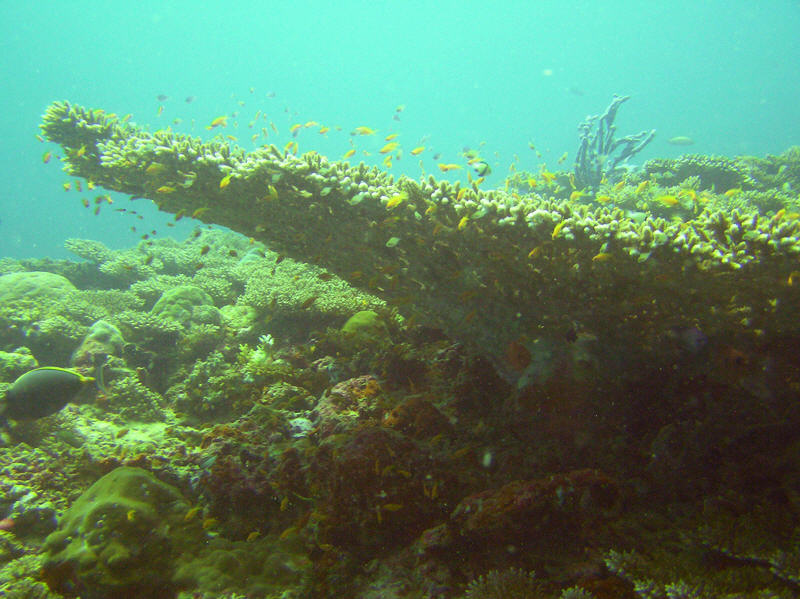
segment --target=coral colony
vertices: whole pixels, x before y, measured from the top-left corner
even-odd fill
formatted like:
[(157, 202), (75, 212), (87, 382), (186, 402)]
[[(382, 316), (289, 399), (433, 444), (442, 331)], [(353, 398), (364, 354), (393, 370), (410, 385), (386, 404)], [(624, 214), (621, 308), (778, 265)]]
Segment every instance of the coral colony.
[[(441, 162), (438, 170), (466, 181), (395, 177), (376, 167), (330, 160), (312, 151), (298, 156), (297, 137), (303, 129), (331, 130), (313, 121), (293, 126), (287, 147), (265, 146), (248, 153), (221, 135), (207, 141), (163, 130), (151, 133), (127, 119), (59, 101), (48, 108), (41, 126), (45, 138), (62, 145), (69, 190), (104, 188), (151, 200), (159, 209), (198, 224), (183, 242), (148, 231), (134, 248), (113, 250), (94, 240), (70, 239), (65, 247), (81, 260), (0, 260), (0, 417), (0, 580), (0, 595), (14, 597), (289, 598), (377, 597), (603, 599), (735, 597), (788, 599), (797, 595), (800, 557), (798, 500), (800, 265), (800, 148), (776, 156), (727, 158), (697, 155), (649, 160), (638, 170), (625, 163), (651, 142), (653, 131), (617, 138), (614, 120), (626, 97), (616, 97), (604, 114), (584, 121), (574, 171), (515, 170), (494, 190), (483, 180), (492, 168), (477, 152), (466, 149), (462, 163)], [(391, 133), (378, 153), (387, 169), (402, 147)], [(104, 191), (95, 191), (95, 211), (113, 202)], [(140, 223), (134, 203), (112, 206)], [(224, 114), (208, 125), (215, 132), (229, 124)], [(353, 137), (376, 135), (370, 127), (356, 127)], [(425, 155), (422, 142), (406, 154)]]

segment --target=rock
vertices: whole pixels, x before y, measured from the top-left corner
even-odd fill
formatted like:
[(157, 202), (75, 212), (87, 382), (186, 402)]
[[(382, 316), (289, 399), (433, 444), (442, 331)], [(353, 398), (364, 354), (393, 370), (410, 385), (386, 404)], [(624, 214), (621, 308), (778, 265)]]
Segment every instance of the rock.
[(149, 472), (139, 468), (120, 467), (102, 477), (84, 492), (60, 518), (57, 530), (47, 537), (44, 544), (45, 558), (42, 575), (51, 589), (67, 597), (97, 598), (104, 597), (173, 597), (176, 593), (172, 579), (175, 558), (181, 551), (180, 544), (191, 525), (183, 520), (189, 506), (178, 489), (157, 479)]

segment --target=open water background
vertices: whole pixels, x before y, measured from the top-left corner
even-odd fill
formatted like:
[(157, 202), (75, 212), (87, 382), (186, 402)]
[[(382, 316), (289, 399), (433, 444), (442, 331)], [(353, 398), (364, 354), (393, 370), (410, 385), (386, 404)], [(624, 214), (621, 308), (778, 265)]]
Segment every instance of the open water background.
[[(423, 168), (433, 173), (437, 161), (458, 162), (464, 147), (479, 148), (495, 170), (489, 183), (500, 184), (512, 162), (535, 172), (543, 161), (554, 171), (563, 152), (570, 153), (561, 168), (570, 168), (577, 145), (577, 125), (589, 114), (602, 113), (615, 93), (632, 95), (618, 115), (620, 135), (656, 128), (659, 134), (636, 161), (688, 152), (726, 155), (778, 153), (800, 142), (800, 76), (800, 2), (787, 0), (673, 0), (669, 2), (552, 0), (499, 2), (455, 1), (356, 2), (180, 1), (0, 2), (0, 163), (3, 175), (0, 197), (0, 257), (68, 257), (62, 242), (69, 237), (93, 238), (116, 248), (133, 246), (145, 230), (183, 238), (193, 225), (164, 228), (171, 216), (158, 214), (144, 199), (133, 204), (119, 195), (96, 216), (80, 204), (98, 194), (63, 190), (67, 178), (56, 158), (43, 165), (43, 153), (60, 149), (36, 140), (41, 114), (50, 102), (61, 99), (132, 116), (136, 123), (210, 137), (204, 126), (217, 116), (239, 112), (221, 133), (236, 136), (243, 147), (252, 148), (250, 136), (272, 120), (279, 130), (265, 141), (282, 146), (291, 139), (289, 126), (314, 120), (333, 129), (324, 137), (314, 128), (302, 129), (297, 139), (301, 152), (314, 149), (336, 159), (350, 148), (350, 131), (359, 125), (379, 129), (375, 136), (357, 139), (357, 148), (374, 153), (368, 159), (378, 164), (385, 134), (396, 133), (406, 153), (391, 172), (420, 176), (420, 165), (407, 151), (425, 144)], [(669, 145), (666, 140), (679, 134), (696, 140), (690, 148)], [(258, 110), (267, 115), (254, 130), (246, 127)], [(116, 207), (135, 208), (145, 220), (114, 211)], [(528, 146), (531, 141), (543, 155), (540, 160)]]

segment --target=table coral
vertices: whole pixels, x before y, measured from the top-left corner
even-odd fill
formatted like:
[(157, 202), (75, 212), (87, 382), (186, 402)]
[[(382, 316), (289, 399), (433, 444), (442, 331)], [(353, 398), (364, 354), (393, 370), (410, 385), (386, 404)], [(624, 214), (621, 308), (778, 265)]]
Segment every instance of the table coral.
[[(622, 340), (631, 345), (646, 345), (651, 331), (679, 321), (695, 322), (707, 331), (776, 332), (797, 321), (788, 290), (775, 282), (789, 280), (800, 248), (792, 198), (776, 214), (768, 214), (734, 193), (739, 188), (704, 190), (709, 202), (697, 192), (697, 208), (671, 221), (654, 211), (627, 212), (615, 204), (620, 193), (643, 193), (648, 185), (623, 179), (619, 190), (601, 185), (597, 195), (570, 199), (570, 188), (542, 186), (523, 194), (502, 189), (490, 190), (429, 179), (396, 178), (375, 168), (330, 161), (313, 152), (297, 157), (272, 146), (249, 152), (220, 141), (207, 142), (169, 132), (154, 133), (61, 101), (48, 107), (41, 127), (46, 138), (66, 146), (69, 171), (115, 190), (151, 198), (161, 210), (174, 213), (202, 209), (202, 220), (222, 224), (263, 242), (285, 255), (320, 264), (352, 284), (397, 305), (408, 316), (423, 319), (488, 356), (510, 381), (518, 381), (521, 373), (510, 367), (505, 355), (510, 344), (526, 344), (539, 337), (564, 350), (562, 330), (572, 323), (604, 325), (600, 345)], [(707, 172), (700, 157), (689, 157), (678, 175), (661, 183), (671, 185)], [(742, 184), (743, 190), (770, 192), (761, 182), (738, 176), (724, 185)], [(164, 167), (158, 181), (149, 180), (144, 168), (155, 163)], [(262, 201), (267, 184), (277, 189), (278, 201)], [(742, 171), (740, 162), (712, 171), (717, 174)], [(403, 193), (408, 197), (400, 207), (389, 206), (389, 199)], [(165, 181), (174, 182), (175, 193), (158, 193)], [(219, 180), (231, 175), (231, 188), (220, 189)], [(87, 147), (80, 157), (72, 150)]]

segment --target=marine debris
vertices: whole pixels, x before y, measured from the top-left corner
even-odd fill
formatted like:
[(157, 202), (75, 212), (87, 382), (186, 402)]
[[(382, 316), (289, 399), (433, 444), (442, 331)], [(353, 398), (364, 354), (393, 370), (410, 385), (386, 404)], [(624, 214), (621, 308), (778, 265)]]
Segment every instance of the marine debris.
[(580, 144), (575, 163), (574, 170), (576, 184), (580, 188), (586, 187), (597, 188), (604, 177), (611, 182), (616, 182), (624, 171), (619, 165), (642, 150), (655, 137), (655, 130), (642, 132), (615, 139), (616, 127), (614, 123), (619, 107), (631, 97), (615, 95), (611, 103), (602, 116), (588, 116), (579, 127)]
[[(766, 185), (746, 175), (735, 189), (695, 178), (704, 168), (697, 157), (677, 177), (632, 175), (614, 184), (601, 178), (652, 139), (652, 131), (614, 141), (613, 119), (625, 97), (618, 97), (602, 117), (587, 120), (578, 172), (597, 188), (592, 195), (576, 189), (579, 179), (550, 173), (546, 185), (490, 190), (442, 181), (392, 176), (375, 168), (328, 160), (314, 151), (298, 156), (272, 145), (249, 152), (221, 140), (206, 141), (168, 131), (150, 133), (141, 127), (68, 102), (56, 102), (46, 110), (41, 128), (45, 137), (64, 146), (67, 171), (106, 188), (151, 199), (160, 210), (225, 226), (264, 243), (280, 254), (327, 268), (354, 286), (379, 296), (406, 316), (429, 324), (488, 357), (509, 380), (546, 376), (537, 365), (536, 355), (571, 351), (574, 331), (583, 331), (605, 347), (650, 347), (674, 327), (692, 323), (707, 333), (761, 335), (794, 327), (797, 320), (794, 279), (800, 247), (797, 195), (777, 186), (790, 169)], [(737, 168), (746, 173), (767, 167), (755, 160), (736, 160)], [(612, 350), (601, 359), (616, 359)]]

